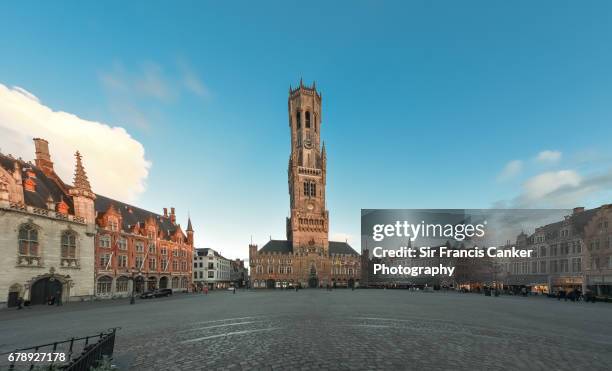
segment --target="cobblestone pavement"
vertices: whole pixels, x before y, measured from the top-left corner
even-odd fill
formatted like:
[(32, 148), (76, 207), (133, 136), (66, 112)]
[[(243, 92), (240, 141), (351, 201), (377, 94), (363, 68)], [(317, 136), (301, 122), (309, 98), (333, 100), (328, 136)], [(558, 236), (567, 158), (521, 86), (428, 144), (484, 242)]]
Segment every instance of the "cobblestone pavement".
[(120, 369), (149, 370), (294, 370), (403, 369), (472, 370), (612, 370), (612, 305), (563, 302), (539, 297), (488, 297), (472, 294), (414, 292), (395, 290), (303, 290), (297, 291), (267, 291), (213, 292), (207, 296), (190, 294), (138, 302), (132, 306), (126, 301), (70, 304), (62, 307), (40, 307), (19, 311), (0, 310), (0, 353), (19, 347), (95, 333), (106, 328), (120, 326), (115, 347), (115, 361)]

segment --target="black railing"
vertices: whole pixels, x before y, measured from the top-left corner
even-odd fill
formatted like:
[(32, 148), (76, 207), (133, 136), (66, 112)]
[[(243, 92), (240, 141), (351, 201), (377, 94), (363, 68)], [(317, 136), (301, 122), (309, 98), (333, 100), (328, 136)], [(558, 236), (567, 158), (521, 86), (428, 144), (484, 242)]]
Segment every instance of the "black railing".
[(91, 367), (96, 367), (102, 359), (106, 357), (111, 358), (113, 354), (115, 339), (115, 334), (119, 326), (97, 334), (83, 337), (73, 338), (67, 340), (24, 348), (0, 354), (2, 358), (0, 361), (9, 361), (8, 370), (30, 370), (37, 369), (79, 371), (89, 371)]

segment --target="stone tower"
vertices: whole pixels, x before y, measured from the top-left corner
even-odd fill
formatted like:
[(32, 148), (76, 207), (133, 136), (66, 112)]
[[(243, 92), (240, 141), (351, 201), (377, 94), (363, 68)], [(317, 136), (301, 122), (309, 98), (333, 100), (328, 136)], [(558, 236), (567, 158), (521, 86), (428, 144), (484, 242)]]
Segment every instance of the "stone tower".
[(74, 186), (69, 190), (69, 194), (72, 196), (73, 200), (75, 216), (84, 218), (88, 224), (93, 224), (95, 221), (95, 216), (94, 201), (96, 197), (92, 190), (82, 163), (80, 153), (77, 151), (75, 155), (76, 161), (74, 180)]
[(288, 167), (288, 180), (290, 199), (290, 216), (287, 220), (287, 239), (292, 242), (293, 252), (304, 252), (328, 254), (328, 213), (325, 200), (326, 170), (326, 159), (325, 146), (321, 144), (320, 137), (322, 118), (322, 95), (317, 92), (315, 84), (306, 87), (301, 80), (300, 85), (296, 89), (289, 88), (288, 109), (291, 138), (291, 151)]

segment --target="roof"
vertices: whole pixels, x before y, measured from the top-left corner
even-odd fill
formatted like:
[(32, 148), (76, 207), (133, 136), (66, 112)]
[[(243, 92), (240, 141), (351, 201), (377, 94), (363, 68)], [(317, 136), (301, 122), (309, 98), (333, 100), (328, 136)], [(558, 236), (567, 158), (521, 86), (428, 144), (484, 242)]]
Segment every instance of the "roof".
[(360, 255), (346, 242), (329, 241), (329, 250), (330, 254), (337, 254), (356, 255)]
[(214, 256), (219, 257), (226, 260), (230, 260), (221, 255), (215, 250), (211, 248), (196, 248), (195, 251), (195, 255), (193, 256), (200, 256), (205, 257), (203, 256), (208, 256), (209, 252), (212, 251)]
[(96, 213), (106, 213), (112, 204), (116, 211), (120, 213), (122, 217), (122, 229), (125, 231), (129, 231), (137, 224), (143, 224), (147, 219), (152, 218), (155, 220), (159, 228), (163, 234), (163, 238), (167, 239), (176, 232), (178, 226), (172, 223), (170, 219), (149, 211), (100, 195), (96, 194), (96, 199), (94, 202)]
[[(292, 242), (287, 240), (269, 240), (258, 252), (271, 253), (292, 253), (293, 251)], [(329, 254), (336, 254), (359, 255), (349, 244), (345, 242), (329, 241)]]
[(74, 215), (74, 209), (71, 195), (66, 195), (60, 186), (59, 182), (46, 175), (37, 167), (33, 164), (22, 160), (9, 157), (0, 153), (0, 165), (10, 173), (14, 172), (16, 162), (22, 170), (22, 180), (28, 179), (27, 170), (31, 170), (35, 174), (36, 178), (34, 179), (36, 184), (34, 192), (23, 190), (24, 196), (24, 201), (26, 205), (47, 210), (47, 200), (50, 195), (55, 203), (63, 201), (69, 206), (69, 214)]

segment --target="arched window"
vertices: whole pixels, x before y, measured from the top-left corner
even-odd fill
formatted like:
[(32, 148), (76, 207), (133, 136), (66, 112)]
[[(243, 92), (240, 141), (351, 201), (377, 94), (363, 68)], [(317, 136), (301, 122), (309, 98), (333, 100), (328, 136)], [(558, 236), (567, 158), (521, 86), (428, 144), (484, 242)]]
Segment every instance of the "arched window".
[(71, 231), (63, 231), (61, 238), (61, 257), (68, 259), (76, 259), (76, 234)]
[(301, 113), (300, 111), (296, 111), (296, 123), (297, 129), (300, 129), (301, 127)]
[(29, 224), (25, 224), (20, 227), (18, 232), (19, 248), (19, 254), (25, 256), (39, 256), (39, 252), (38, 231), (33, 225)]
[(172, 288), (179, 288), (179, 278), (177, 277), (173, 277), (172, 280)]
[(121, 293), (129, 291), (128, 290), (128, 283), (129, 279), (127, 277), (123, 276), (120, 277), (116, 279), (116, 292), (121, 292)]
[(111, 294), (112, 288), (112, 278), (108, 276), (103, 276), (98, 279), (97, 284), (97, 291), (96, 291), (98, 295), (107, 295)]
[(305, 126), (306, 128), (310, 128), (311, 126), (311, 116), (309, 111), (306, 111), (305, 116)]
[(314, 115), (313, 121), (314, 127), (315, 134), (317, 131), (317, 117), (318, 116)]

